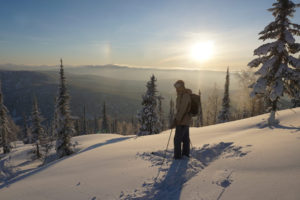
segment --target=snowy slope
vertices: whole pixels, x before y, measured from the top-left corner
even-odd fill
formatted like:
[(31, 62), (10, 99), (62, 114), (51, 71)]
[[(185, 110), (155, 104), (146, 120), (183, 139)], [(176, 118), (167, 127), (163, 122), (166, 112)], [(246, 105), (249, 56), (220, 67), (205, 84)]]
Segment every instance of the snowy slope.
[[(272, 200), (276, 199), (285, 200), (300, 200), (300, 159), (299, 155), (300, 149), (300, 108), (292, 110), (285, 110), (277, 113), (281, 123), (275, 128), (270, 128), (265, 125), (268, 114), (238, 121), (201, 128), (191, 128), (191, 139), (193, 147), (191, 160), (172, 161), (172, 155), (173, 145), (171, 140), (164, 165), (160, 168), (170, 131), (158, 135), (141, 137), (123, 137), (114, 134), (82, 136), (73, 139), (79, 143), (78, 148), (82, 149), (79, 153), (24, 174), (0, 184), (0, 200), (17, 200), (70, 199), (74, 200), (125, 199), (179, 199), (230, 200), (257, 199)], [(25, 147), (20, 146), (15, 150), (22, 151)]]

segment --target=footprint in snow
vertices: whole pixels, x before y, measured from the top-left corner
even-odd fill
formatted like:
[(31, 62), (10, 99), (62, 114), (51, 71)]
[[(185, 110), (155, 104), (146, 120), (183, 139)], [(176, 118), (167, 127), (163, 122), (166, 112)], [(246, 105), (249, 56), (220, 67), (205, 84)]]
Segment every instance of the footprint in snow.
[(224, 188), (226, 188), (234, 181), (230, 178), (233, 172), (234, 171), (229, 172), (226, 168), (225, 170), (217, 171), (215, 174), (213, 183), (218, 184), (216, 185), (220, 186)]
[(228, 187), (231, 183), (231, 180), (228, 180), (226, 179), (224, 180), (220, 183), (219, 184), (217, 183), (219, 185), (224, 188)]

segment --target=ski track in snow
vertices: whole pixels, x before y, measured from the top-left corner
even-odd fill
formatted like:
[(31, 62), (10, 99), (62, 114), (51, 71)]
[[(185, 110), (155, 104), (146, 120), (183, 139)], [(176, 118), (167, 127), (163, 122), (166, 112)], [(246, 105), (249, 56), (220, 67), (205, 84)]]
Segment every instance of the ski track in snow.
[[(221, 157), (225, 158), (236, 157), (244, 157), (248, 152), (243, 152), (241, 146), (234, 146), (232, 142), (220, 142), (219, 144), (213, 145), (206, 144), (201, 148), (196, 148), (191, 150), (191, 158), (189, 159), (173, 160), (173, 150), (167, 151), (165, 161), (164, 159), (165, 151), (138, 153), (137, 157), (151, 162), (152, 166), (160, 167), (157, 176), (152, 178), (152, 180), (148, 180), (144, 182), (141, 188), (136, 189), (131, 193), (121, 192), (120, 199), (125, 200), (147, 200), (151, 199), (160, 200), (180, 200), (180, 195), (185, 183), (187, 182), (200, 172), (212, 162)], [(213, 183), (223, 188), (217, 200), (220, 200), (224, 192), (230, 185), (233, 180), (230, 178), (233, 172), (225, 169), (217, 175)]]

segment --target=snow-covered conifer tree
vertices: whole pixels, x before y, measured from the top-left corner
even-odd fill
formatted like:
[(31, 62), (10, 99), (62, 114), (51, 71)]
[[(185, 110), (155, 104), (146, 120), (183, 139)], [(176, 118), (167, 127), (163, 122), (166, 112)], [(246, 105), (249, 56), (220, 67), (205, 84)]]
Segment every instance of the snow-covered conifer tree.
[(175, 117), (175, 113), (174, 102), (172, 98), (171, 98), (170, 102), (169, 111), (169, 117), (168, 115), (169, 121), (169, 129), (170, 127), (174, 121)]
[(56, 148), (57, 156), (60, 158), (64, 156), (69, 155), (73, 153), (71, 141), (70, 141), (72, 136), (75, 132), (72, 119), (71, 118), (69, 102), (70, 98), (68, 93), (67, 90), (66, 83), (66, 79), (64, 73), (63, 64), (61, 58), (60, 73), (60, 81), (56, 105), (57, 119), (57, 127), (56, 131), (57, 133)]
[(292, 56), (300, 51), (300, 44), (295, 42), (293, 35), (300, 36), (300, 26), (291, 22), (289, 18), (293, 17), (294, 10), (300, 4), (295, 4), (290, 0), (276, 0), (272, 8), (268, 9), (272, 13), (275, 18), (275, 20), (265, 27), (265, 29), (259, 33), (259, 39), (264, 41), (268, 39), (274, 40), (272, 42), (264, 44), (256, 49), (253, 54), (259, 57), (251, 61), (248, 65), (250, 67), (260, 67), (256, 73), (259, 77), (255, 84), (252, 85), (253, 89), (250, 96), (254, 96), (258, 94), (263, 94), (270, 103), (270, 116), (268, 120), (269, 125), (273, 125), (278, 122), (275, 118), (275, 113), (277, 110), (277, 102), (285, 93), (293, 97), (298, 93), (300, 88), (299, 84), (300, 72), (295, 70), (300, 68), (300, 63), (299, 59)]
[(222, 104), (222, 108), (220, 112), (219, 111), (218, 122), (221, 123), (228, 122), (230, 119), (230, 105), (229, 88), (230, 77), (229, 74), (229, 68), (227, 68), (226, 81), (225, 80), (224, 94)]
[(35, 97), (34, 100), (32, 114), (32, 128), (31, 126), (32, 134), (32, 139), (33, 143), (35, 146), (35, 151), (34, 151), (37, 158), (41, 158), (42, 155), (41, 150), (41, 145), (43, 145), (46, 139), (46, 134), (44, 129), (41, 124), (42, 120), (43, 120), (40, 113), (38, 106), (37, 100)]
[(6, 107), (3, 102), (3, 96), (1, 88), (1, 81), (0, 84), (0, 145), (2, 146), (4, 154), (9, 153), (11, 149), (9, 135), (12, 134), (8, 116), (8, 111)]
[(106, 105), (104, 101), (102, 111), (102, 121), (101, 132), (103, 133), (107, 133), (109, 132), (109, 128), (107, 116), (106, 111)]
[(146, 86), (147, 87), (147, 91), (146, 92), (142, 97), (143, 99), (142, 104), (142, 108), (139, 114), (138, 115), (139, 121), (141, 125), (138, 135), (145, 135), (158, 134), (159, 132), (159, 120), (157, 114), (157, 98), (156, 81), (157, 81), (154, 75), (152, 75)]

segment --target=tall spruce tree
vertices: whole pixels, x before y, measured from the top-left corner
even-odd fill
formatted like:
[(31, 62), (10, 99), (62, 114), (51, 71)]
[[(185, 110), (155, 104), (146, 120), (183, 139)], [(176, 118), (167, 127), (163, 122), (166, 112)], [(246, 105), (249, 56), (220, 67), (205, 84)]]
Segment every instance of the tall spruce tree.
[(57, 122), (56, 121), (57, 125), (56, 133), (57, 131), (56, 149), (57, 155), (59, 158), (72, 154), (73, 152), (71, 141), (71, 137), (75, 134), (75, 128), (74, 130), (73, 122), (71, 118), (70, 109), (69, 103), (70, 99), (69, 95), (67, 91), (66, 82), (66, 78), (64, 74), (63, 63), (62, 59), (61, 58), (60, 71), (60, 82), (58, 90), (57, 103), (56, 101)]
[(295, 4), (290, 0), (276, 0), (271, 9), (267, 9), (272, 13), (275, 18), (275, 20), (265, 27), (265, 29), (259, 33), (259, 39), (264, 41), (270, 39), (274, 41), (264, 44), (256, 49), (253, 54), (259, 57), (251, 61), (248, 65), (250, 67), (261, 67), (256, 73), (259, 77), (255, 84), (251, 86), (254, 88), (250, 96), (254, 96), (258, 94), (263, 94), (268, 102), (270, 114), (268, 121), (269, 125), (273, 125), (278, 122), (275, 118), (275, 114), (278, 109), (277, 102), (285, 93), (293, 97), (299, 93), (300, 85), (299, 86), (300, 73), (295, 70), (300, 68), (300, 61), (292, 55), (300, 52), (300, 44), (295, 42), (293, 35), (300, 36), (300, 26), (291, 22), (289, 18), (292, 18), (296, 7), (299, 7), (299, 4)]
[(169, 117), (168, 115), (169, 123), (169, 128), (170, 128), (174, 121), (175, 117), (175, 113), (174, 102), (172, 98), (171, 97), (169, 108)]
[(222, 102), (222, 108), (220, 112), (219, 111), (218, 122), (220, 123), (224, 123), (229, 121), (230, 119), (230, 104), (229, 89), (230, 77), (229, 72), (229, 68), (227, 68), (226, 79), (224, 89), (224, 94)]
[(4, 154), (9, 153), (11, 149), (10, 143), (10, 139), (9, 135), (12, 134), (12, 130), (10, 126), (8, 114), (8, 110), (4, 104), (3, 100), (3, 96), (1, 87), (1, 80), (0, 83), (0, 145), (2, 146)]
[(146, 86), (147, 87), (147, 91), (146, 92), (142, 97), (143, 98), (142, 103), (142, 108), (138, 115), (139, 121), (141, 125), (138, 135), (145, 135), (158, 134), (159, 132), (159, 120), (157, 114), (157, 96), (156, 81), (157, 81), (154, 75), (152, 75)]
[(32, 114), (32, 129), (31, 127), (32, 133), (32, 139), (33, 143), (35, 146), (35, 151), (34, 151), (37, 158), (41, 158), (42, 154), (41, 151), (41, 147), (44, 143), (46, 139), (46, 134), (44, 128), (43, 128), (41, 123), (42, 121), (43, 120), (38, 107), (38, 103), (36, 97), (34, 97), (33, 107)]

